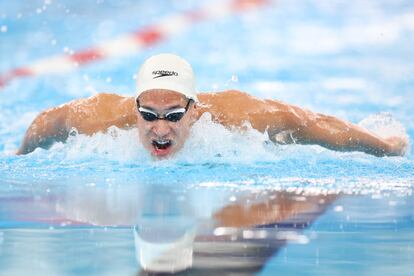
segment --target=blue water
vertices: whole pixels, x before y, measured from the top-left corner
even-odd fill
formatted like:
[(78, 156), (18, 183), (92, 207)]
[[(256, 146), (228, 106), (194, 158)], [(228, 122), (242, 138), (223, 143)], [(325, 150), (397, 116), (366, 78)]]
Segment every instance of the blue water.
[[(195, 125), (192, 136), (181, 153), (169, 161), (153, 162), (138, 143), (136, 130), (115, 129), (89, 137), (82, 135), (73, 136), (66, 144), (57, 144), (48, 151), (40, 149), (26, 156), (14, 156), (26, 129), (41, 110), (104, 91), (134, 96), (134, 75), (140, 64), (150, 55), (161, 52), (175, 52), (191, 62), (196, 73), (199, 91), (219, 91), (236, 88), (264, 98), (273, 98), (360, 124), (383, 136), (406, 135), (414, 142), (413, 98), (414, 70), (414, 4), (409, 1), (366, 1), (323, 3), (319, 1), (271, 1), (265, 8), (195, 24), (173, 38), (165, 40), (131, 56), (97, 62), (68, 73), (15, 80), (0, 91), (0, 273), (21, 275), (30, 272), (57, 274), (134, 274), (142, 268), (137, 260), (132, 225), (140, 225), (140, 217), (174, 217), (174, 225), (181, 225), (182, 217), (189, 218), (203, 236), (214, 237), (214, 213), (235, 202), (250, 207), (250, 198), (268, 203), (271, 193), (288, 192), (294, 203), (296, 194), (321, 209), (317, 216), (300, 215), (301, 220), (314, 222), (303, 231), (291, 225), (288, 230), (297, 234), (298, 239), (280, 239), (288, 242), (266, 257), (259, 274), (272, 276), (276, 273), (305, 274), (383, 274), (410, 275), (414, 270), (414, 215), (413, 210), (414, 160), (410, 150), (406, 156), (378, 158), (361, 153), (338, 153), (316, 146), (276, 146), (268, 143), (265, 135), (252, 130), (242, 134), (229, 131), (211, 122), (207, 116)], [(14, 1), (0, 2), (0, 73), (45, 57), (82, 49), (154, 23), (167, 16), (205, 6), (209, 1), (169, 1), (160, 6), (158, 2), (124, 1)], [(329, 193), (340, 196), (331, 203), (320, 206), (307, 197), (315, 194), (328, 198)], [(268, 235), (254, 241), (273, 248), (275, 227), (267, 226)], [(196, 239), (194, 252), (201, 252), (205, 243)], [(194, 268), (202, 269), (202, 259), (196, 253)], [(255, 258), (234, 259), (239, 266)], [(206, 262), (213, 266), (217, 261), (212, 253)], [(249, 231), (240, 241), (248, 243)], [(181, 206), (182, 196), (189, 205)]]

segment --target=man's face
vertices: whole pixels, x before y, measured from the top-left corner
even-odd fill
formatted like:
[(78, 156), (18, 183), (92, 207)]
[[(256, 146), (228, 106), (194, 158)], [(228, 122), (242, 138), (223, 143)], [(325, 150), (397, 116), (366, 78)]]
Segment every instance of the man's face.
[[(169, 156), (181, 149), (189, 134), (190, 128), (195, 120), (195, 104), (191, 103), (189, 106), (187, 111), (179, 121), (173, 122), (166, 120), (160, 120), (148, 121), (144, 119), (140, 112), (137, 112), (137, 124), (140, 140), (146, 149), (155, 157), (160, 158), (164, 158)], [(170, 112), (187, 106), (189, 100), (182, 94), (175, 91), (160, 89), (158, 90), (150, 90), (145, 92), (139, 96), (139, 103), (140, 107), (157, 114), (162, 117)]]

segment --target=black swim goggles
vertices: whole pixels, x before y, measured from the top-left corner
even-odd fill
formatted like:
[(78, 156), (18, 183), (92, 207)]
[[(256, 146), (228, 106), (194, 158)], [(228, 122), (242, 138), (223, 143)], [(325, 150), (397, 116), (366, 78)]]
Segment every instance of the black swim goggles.
[(185, 108), (181, 107), (181, 108), (174, 109), (162, 115), (159, 114), (155, 112), (154, 111), (140, 106), (139, 100), (137, 97), (136, 101), (138, 110), (144, 120), (147, 121), (151, 122), (157, 120), (165, 120), (171, 122), (177, 122), (182, 119), (183, 115), (184, 116), (188, 109), (192, 100), (193, 99), (189, 99)]

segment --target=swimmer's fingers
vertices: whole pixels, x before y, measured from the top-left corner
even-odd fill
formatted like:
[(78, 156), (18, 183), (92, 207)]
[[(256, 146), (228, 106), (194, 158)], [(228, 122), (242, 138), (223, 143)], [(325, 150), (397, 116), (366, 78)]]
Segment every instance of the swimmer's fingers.
[(385, 141), (389, 144), (390, 148), (390, 155), (400, 156), (404, 156), (407, 152), (409, 148), (409, 141), (407, 137), (400, 137), (394, 136), (392, 137), (386, 138)]

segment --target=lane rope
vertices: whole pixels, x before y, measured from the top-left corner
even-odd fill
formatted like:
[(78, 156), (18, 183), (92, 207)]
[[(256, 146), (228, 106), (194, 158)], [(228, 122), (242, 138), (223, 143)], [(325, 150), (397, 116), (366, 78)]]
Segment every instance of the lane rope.
[(25, 66), (19, 67), (0, 75), (0, 89), (14, 80), (25, 77), (32, 77), (51, 74), (59, 74), (75, 70), (81, 66), (106, 59), (136, 54), (148, 47), (177, 34), (187, 29), (192, 25), (199, 22), (225, 17), (237, 13), (244, 12), (263, 5), (269, 2), (269, 0), (232, 0), (222, 4), (207, 5), (198, 10), (189, 11), (165, 17), (155, 24), (146, 27), (130, 33), (123, 35), (112, 40), (100, 43), (90, 48), (71, 53), (43, 58)]

